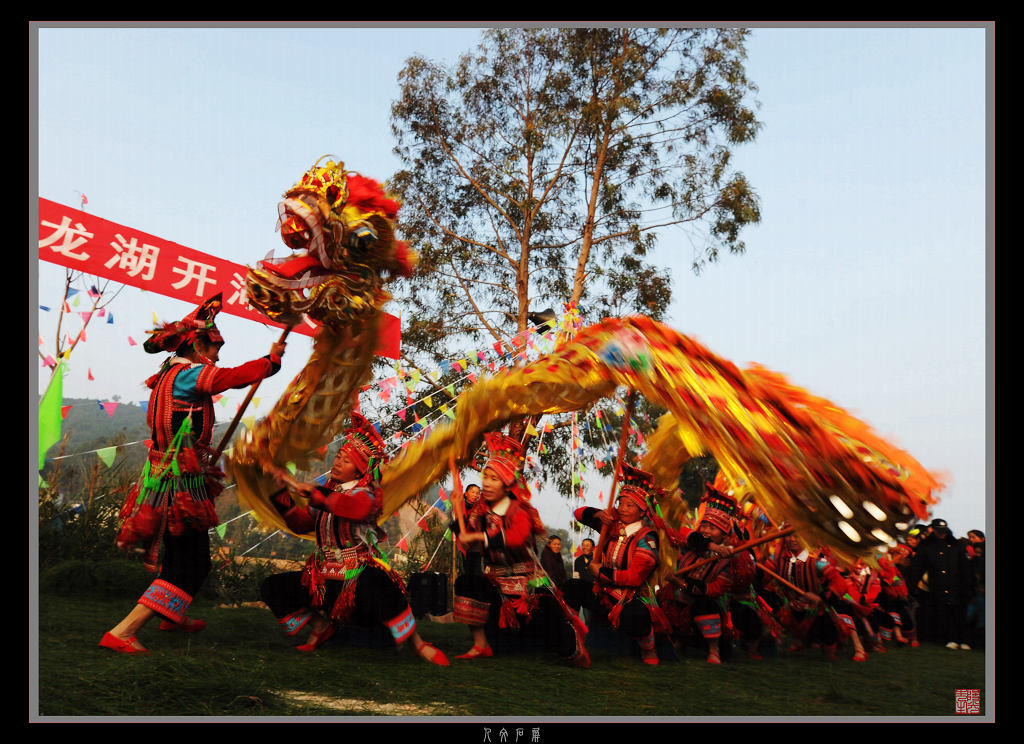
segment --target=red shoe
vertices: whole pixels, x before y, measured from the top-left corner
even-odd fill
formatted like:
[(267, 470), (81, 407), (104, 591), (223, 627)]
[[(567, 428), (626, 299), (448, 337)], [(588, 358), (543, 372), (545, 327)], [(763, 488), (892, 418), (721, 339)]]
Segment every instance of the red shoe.
[(716, 665), (720, 665), (722, 662), (719, 653), (715, 652), (710, 652), (707, 658), (707, 663)]
[(193, 633), (201, 631), (206, 627), (205, 621), (192, 619), (186, 617), (183, 623), (176, 623), (166, 619), (161, 621), (159, 628), (164, 631), (177, 631), (189, 633)]
[(467, 652), (457, 656), (454, 658), (461, 659), (485, 658), (494, 656), (492, 648), (488, 645), (482, 648), (475, 645)]
[(126, 640), (122, 640), (111, 633), (107, 631), (99, 643), (99, 647), (109, 648), (119, 653), (132, 654), (144, 654), (149, 653), (148, 649), (141, 647), (141, 644), (137, 646), (137, 638), (133, 636)]
[(647, 652), (642, 652), (642, 659), (643, 663), (650, 665), (658, 665), (660, 661), (656, 651), (652, 650)]
[(863, 662), (867, 660), (868, 656), (866, 652), (862, 651), (858, 651), (852, 658), (853, 661), (858, 662)]
[(312, 632), (308, 642), (295, 648), (302, 652), (312, 652), (322, 645), (336, 633), (334, 622), (330, 622), (321, 632)]
[(450, 662), (444, 653), (431, 644), (424, 642), (420, 648), (416, 649), (417, 653), (424, 659), (429, 662), (441, 666), (449, 666)]
[(912, 648), (916, 648), (920, 646), (920, 642), (916, 639), (914, 639), (910, 641), (910, 645)]

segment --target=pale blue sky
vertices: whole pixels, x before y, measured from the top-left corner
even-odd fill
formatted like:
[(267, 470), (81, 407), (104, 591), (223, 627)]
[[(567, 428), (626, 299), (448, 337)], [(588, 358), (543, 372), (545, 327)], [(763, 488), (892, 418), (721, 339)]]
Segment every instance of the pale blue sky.
[[(674, 298), (669, 324), (741, 366), (757, 361), (853, 412), (932, 469), (948, 473), (949, 485), (937, 510), (959, 534), (986, 526), (986, 31), (982, 28), (806, 28), (755, 28), (748, 45), (748, 75), (757, 84), (763, 130), (756, 142), (738, 149), (734, 160), (762, 197), (762, 223), (745, 232), (746, 256), (726, 256), (695, 278), (689, 239), (680, 230), (663, 232), (656, 259), (673, 270)], [(250, 263), (281, 247), (274, 226), (280, 193), (321, 155), (332, 154), (357, 171), (382, 180), (397, 170), (388, 113), (397, 93), (397, 74), (407, 57), (417, 52), (435, 60), (452, 60), (479, 37), (474, 29), (44, 28), (38, 34), (38, 195), (76, 208), (84, 191), (90, 213), (240, 263)], [(160, 361), (127, 344), (127, 335), (142, 339), (154, 312), (163, 320), (186, 314), (185, 304), (127, 287), (112, 305), (116, 324), (90, 325), (87, 343), (74, 350), (65, 396), (138, 401), (147, 397), (141, 382)], [(265, 352), (278, 332), (226, 316), (224, 363), (235, 364)], [(264, 413), (307, 358), (309, 342), (293, 335), (282, 373), (263, 384), (257, 414)], [(44, 263), (39, 267), (39, 304), (59, 303), (64, 270)], [(551, 495), (539, 499), (547, 522), (566, 526), (569, 507)], [(55, 313), (38, 312), (39, 332), (52, 350)], [(37, 368), (35, 329), (29, 352)]]

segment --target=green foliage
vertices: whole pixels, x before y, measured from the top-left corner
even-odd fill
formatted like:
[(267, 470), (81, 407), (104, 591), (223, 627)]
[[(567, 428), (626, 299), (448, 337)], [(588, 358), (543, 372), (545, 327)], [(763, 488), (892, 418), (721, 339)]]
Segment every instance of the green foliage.
[(50, 593), (64, 597), (121, 598), (126, 599), (139, 596), (153, 577), (138, 561), (122, 558), (101, 560), (68, 559), (46, 566), (40, 571), (39, 586), (40, 592)]

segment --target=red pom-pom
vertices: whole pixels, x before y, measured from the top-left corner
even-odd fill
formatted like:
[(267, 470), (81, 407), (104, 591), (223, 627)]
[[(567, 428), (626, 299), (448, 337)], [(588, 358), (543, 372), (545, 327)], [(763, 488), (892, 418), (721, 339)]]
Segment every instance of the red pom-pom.
[(358, 174), (352, 174), (348, 176), (349, 193), (348, 204), (358, 208), (363, 211), (376, 211), (381, 212), (391, 220), (396, 216), (400, 205), (396, 200), (388, 198), (377, 181), (362, 176)]
[(159, 511), (149, 504), (143, 504), (129, 521), (131, 524), (131, 529), (136, 536), (136, 541), (146, 541), (153, 537), (159, 527), (161, 515)]

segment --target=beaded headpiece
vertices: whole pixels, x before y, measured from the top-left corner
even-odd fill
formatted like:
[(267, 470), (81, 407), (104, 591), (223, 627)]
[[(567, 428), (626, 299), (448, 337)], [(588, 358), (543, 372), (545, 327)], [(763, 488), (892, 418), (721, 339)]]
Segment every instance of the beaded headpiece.
[(187, 316), (181, 320), (165, 324), (148, 332), (149, 337), (142, 346), (147, 353), (174, 352), (185, 342), (194, 342), (198, 338), (203, 337), (214, 343), (223, 343), (224, 339), (215, 325), (215, 319), (222, 306), (222, 294), (218, 293), (206, 300)]
[(487, 448), (489, 457), (483, 469), (491, 468), (513, 496), (525, 499), (529, 499), (529, 491), (522, 474), (522, 470), (525, 459), (525, 449), (519, 441), (500, 432), (487, 432), (483, 434)]
[(651, 498), (663, 493), (662, 489), (656, 485), (652, 474), (623, 463), (621, 467), (620, 485), (616, 499), (624, 499), (630, 500), (639, 506), (644, 513), (649, 512), (652, 505)]
[(698, 523), (707, 522), (719, 528), (724, 532), (728, 532), (732, 529), (737, 511), (737, 502), (733, 497), (716, 489), (708, 483), (701, 503)]
[(362, 474), (366, 474), (374, 470), (376, 466), (385, 461), (385, 443), (374, 425), (369, 422), (365, 417), (356, 412), (351, 412), (351, 424), (345, 431), (345, 442), (341, 445), (339, 452), (344, 451), (360, 469)]

